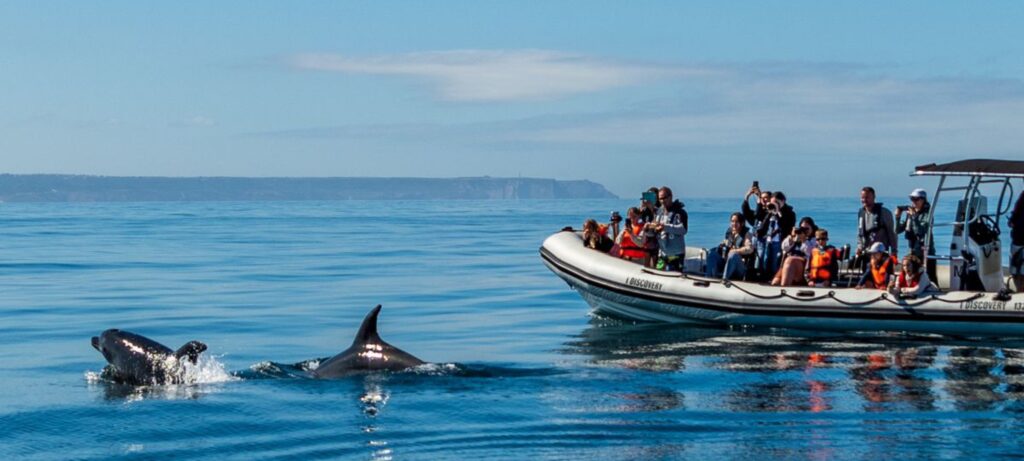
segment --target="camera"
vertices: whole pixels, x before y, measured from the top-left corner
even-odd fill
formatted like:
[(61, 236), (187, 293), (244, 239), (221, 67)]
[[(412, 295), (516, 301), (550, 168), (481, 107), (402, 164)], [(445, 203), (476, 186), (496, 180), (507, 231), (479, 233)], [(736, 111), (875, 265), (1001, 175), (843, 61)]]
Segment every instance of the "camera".
[(898, 211), (905, 212), (910, 209), (910, 206), (908, 205), (901, 205), (896, 207)]
[(777, 207), (775, 203), (770, 203), (767, 205), (767, 209), (770, 211), (776, 211)]
[(614, 222), (618, 222), (622, 221), (622, 218), (618, 211), (612, 211), (610, 215), (610, 221)]

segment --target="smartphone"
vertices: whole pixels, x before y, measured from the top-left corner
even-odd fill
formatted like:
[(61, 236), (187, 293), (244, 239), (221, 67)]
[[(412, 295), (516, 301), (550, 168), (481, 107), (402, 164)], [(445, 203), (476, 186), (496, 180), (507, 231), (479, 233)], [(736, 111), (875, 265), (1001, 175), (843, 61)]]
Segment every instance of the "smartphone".
[(643, 192), (642, 195), (642, 200), (645, 200), (651, 203), (656, 203), (657, 201), (657, 194), (653, 192)]
[(759, 181), (755, 180), (754, 182), (753, 180), (752, 188), (759, 189)]

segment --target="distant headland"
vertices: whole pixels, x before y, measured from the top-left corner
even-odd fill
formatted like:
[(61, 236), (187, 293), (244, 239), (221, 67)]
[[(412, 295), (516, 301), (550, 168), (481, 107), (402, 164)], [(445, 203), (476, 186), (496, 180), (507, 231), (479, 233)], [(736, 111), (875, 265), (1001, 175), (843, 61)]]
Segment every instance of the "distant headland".
[(130, 177), (38, 174), (34, 175), (0, 174), (0, 202), (117, 202), (140, 201), (273, 201), (296, 200), (447, 200), (478, 199), (562, 199), (617, 198), (602, 185), (586, 180), (561, 180), (538, 178), (499, 178), (485, 177), (439, 178), (304, 177), (300, 178), (212, 177)]

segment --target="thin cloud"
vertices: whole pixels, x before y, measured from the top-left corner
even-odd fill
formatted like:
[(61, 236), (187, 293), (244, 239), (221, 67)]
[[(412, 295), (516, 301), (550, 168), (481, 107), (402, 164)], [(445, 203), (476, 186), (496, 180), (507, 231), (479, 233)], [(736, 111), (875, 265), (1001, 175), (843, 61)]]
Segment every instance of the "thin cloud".
[(456, 50), (364, 57), (354, 57), (335, 54), (300, 54), (290, 58), (290, 65), (299, 69), (342, 73), (405, 76), (423, 78), (433, 82), (442, 98), (454, 101), (506, 101), (551, 99), (575, 94), (588, 93), (642, 84), (646, 82), (707, 72), (707, 70), (607, 61), (584, 56), (541, 50), (490, 51), (486, 50)]

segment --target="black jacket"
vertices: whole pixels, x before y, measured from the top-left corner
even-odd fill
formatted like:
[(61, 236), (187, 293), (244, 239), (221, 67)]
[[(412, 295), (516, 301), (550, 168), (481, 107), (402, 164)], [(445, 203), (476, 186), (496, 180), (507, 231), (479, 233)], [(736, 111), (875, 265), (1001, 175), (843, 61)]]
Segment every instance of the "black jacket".
[[(779, 232), (780, 240), (789, 236), (796, 223), (796, 215), (793, 208), (787, 204), (782, 207), (778, 221)], [(758, 238), (770, 237), (767, 235), (771, 216), (765, 211), (766, 216), (761, 223), (757, 231)]]

